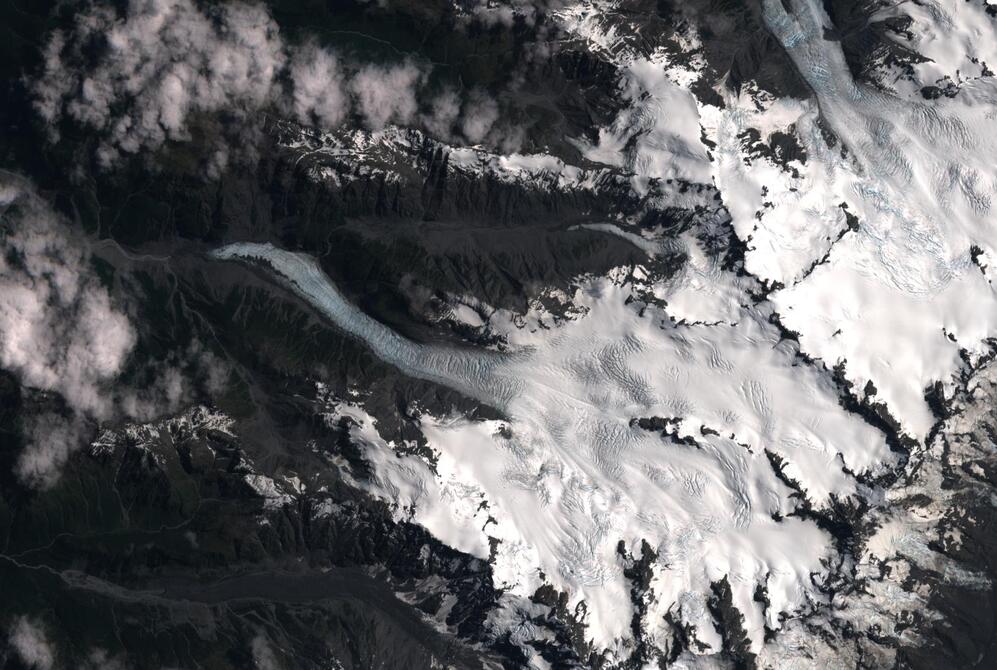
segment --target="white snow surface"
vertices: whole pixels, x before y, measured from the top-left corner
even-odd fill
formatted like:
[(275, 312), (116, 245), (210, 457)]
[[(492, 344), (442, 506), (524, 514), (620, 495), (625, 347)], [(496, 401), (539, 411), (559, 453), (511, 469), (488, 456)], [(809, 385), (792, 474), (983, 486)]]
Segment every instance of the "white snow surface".
[[(627, 169), (635, 174), (638, 180), (657, 179), (680, 179), (691, 182), (710, 182), (710, 167), (707, 152), (700, 138), (701, 128), (695, 99), (690, 92), (670, 79), (667, 72), (667, 60), (663, 58), (649, 59), (640, 58), (627, 65), (622, 86), (621, 98), (630, 103), (608, 128), (601, 128), (596, 145), (578, 144), (584, 155), (589, 160)], [(635, 140), (634, 147), (628, 151), (625, 147), (630, 140)]]
[[(422, 431), (439, 458), (435, 471), (417, 457), (397, 455), (359, 403), (326, 397), (330, 418), (349, 415), (376, 475), (366, 487), (448, 544), (493, 562), (496, 585), (504, 588), (505, 622), (520, 620), (536, 587), (547, 582), (587, 605), (588, 633), (597, 647), (625, 655), (632, 607), (616, 544), (638, 556), (644, 539), (657, 551), (647, 622), (675, 612), (713, 652), (721, 643), (705, 605), (711, 582), (727, 575), (754, 651), (762, 649), (765, 626), (787, 631), (785, 650), (802, 630), (795, 618), (823, 602), (817, 584), (831, 577), (832, 540), (812, 522), (784, 516), (798, 505), (764, 453), (784, 459), (785, 473), (817, 508), (848, 495), (883, 501), (848, 473), (880, 474), (897, 464), (881, 434), (841, 408), (837, 389), (821, 366), (841, 365), (859, 393), (869, 381), (906, 434), (921, 440), (935, 421), (923, 396), (928, 385), (953, 379), (961, 364), (960, 348), (979, 354), (997, 326), (992, 267), (997, 248), (991, 200), (997, 188), (997, 97), (992, 84), (959, 64), (990, 58), (986, 29), (972, 24), (980, 8), (960, 3), (901, 3), (883, 12), (907, 12), (923, 24), (915, 47), (933, 60), (915, 67), (920, 85), (950, 77), (963, 88), (957, 98), (922, 101), (899, 82), (894, 94), (854, 82), (838, 42), (823, 39), (829, 20), (816, 0), (763, 0), (766, 21), (814, 92), (813, 100), (771, 99), (746, 86), (738, 96), (724, 90), (724, 109), (697, 102), (688, 89), (690, 71), (671, 66), (664, 55), (638, 56), (599, 14), (613, 11), (612, 1), (594, 0), (565, 6), (561, 24), (624, 68), (619, 95), (631, 103), (593, 144), (577, 143), (587, 159), (632, 172), (635, 191), (660, 178), (712, 183), (720, 191), (738, 237), (748, 243), (744, 269), (776, 290), (758, 305), (746, 293), (747, 280), (720, 268), (689, 233), (678, 240), (689, 260), (676, 277), (639, 286), (641, 270), (580, 279), (569, 300), (573, 316), (545, 326), (542, 313), (518, 319), (494, 311), (508, 330), (508, 352), (421, 344), (403, 338), (349, 304), (311, 258), (262, 244), (238, 243), (217, 251), (218, 258), (263, 261), (281, 280), (338, 326), (405, 374), (448, 386), (501, 411), (506, 421), (476, 421), (459, 416), (422, 416)], [(468, 150), (450, 155), (459, 169), (496, 171), (509, 177), (558, 174), (560, 185), (588, 185), (593, 177), (546, 156), (490, 157)], [(767, 142), (776, 131), (795, 136), (807, 157), (786, 166), (747, 153), (738, 136), (752, 128)], [(884, 525), (864, 549), (860, 565), (917, 543), (910, 520)], [(626, 237), (653, 256), (666, 248), (609, 223), (589, 227)], [(768, 321), (774, 314), (800, 338), (800, 348), (819, 363), (811, 367)], [(663, 308), (627, 302), (637, 288), (666, 302)], [(665, 432), (640, 429), (637, 418), (669, 418)], [(753, 600), (757, 585), (767, 587), (769, 608)], [(838, 137), (830, 143), (817, 117)]]
[(911, 19), (911, 25), (893, 37), (898, 43), (922, 56), (925, 61), (913, 64), (914, 80), (908, 84), (904, 76), (884, 83), (893, 85), (899, 94), (918, 100), (921, 86), (935, 85), (944, 88), (950, 83), (963, 89), (962, 95), (972, 95), (979, 87), (993, 88), (993, 79), (988, 82), (981, 79), (997, 67), (997, 24), (986, 15), (986, 4), (995, 4), (989, 0), (985, 3), (978, 0), (966, 2), (954, 2), (946, 0), (920, 0), (922, 1), (884, 4), (872, 17), (875, 21), (891, 19)]
[[(924, 438), (934, 420), (924, 400), (924, 390), (936, 381), (950, 379), (960, 365), (959, 348), (982, 353), (984, 339), (995, 332), (997, 309), (990, 266), (983, 272), (971, 260), (971, 247), (979, 247), (985, 265), (997, 248), (997, 230), (993, 225), (992, 199), (997, 187), (994, 94), (988, 93), (989, 104), (970, 104), (964, 99), (910, 102), (853, 81), (839, 43), (822, 39), (829, 21), (816, 0), (792, 0), (793, 14), (787, 13), (780, 0), (765, 0), (765, 19), (816, 94), (816, 102), (777, 101), (759, 111), (754, 101), (730, 96), (726, 110), (702, 107), (703, 122), (716, 142), (715, 179), (731, 212), (738, 235), (750, 242), (746, 268), (761, 279), (786, 285), (770, 297), (786, 326), (799, 334), (804, 351), (830, 365), (845, 363), (847, 377), (861, 388), (869, 381), (909, 435)], [(798, 177), (762, 158), (745, 161), (736, 136), (746, 128), (757, 128), (765, 139), (774, 130), (795, 132), (808, 153), (807, 165), (796, 163)], [(846, 148), (828, 146), (817, 126), (817, 110)], [(859, 221), (859, 229), (834, 241), (846, 226), (842, 203)]]
[[(830, 367), (843, 362), (847, 376), (860, 390), (873, 381), (876, 401), (885, 403), (909, 436), (923, 439), (934, 420), (924, 400), (924, 390), (936, 381), (949, 380), (961, 364), (960, 348), (978, 355), (997, 328), (997, 305), (992, 284), (997, 236), (991, 203), (997, 186), (997, 94), (994, 77), (981, 75), (997, 66), (995, 24), (978, 3), (892, 3), (877, 12), (875, 20), (902, 15), (913, 17), (912, 38), (896, 37), (929, 60), (914, 67), (916, 82), (895, 81), (895, 94), (854, 81), (838, 41), (823, 39), (832, 24), (818, 0), (791, 0), (789, 13), (780, 0), (763, 2), (765, 20), (815, 94), (813, 100), (774, 99), (746, 85), (738, 97), (723, 88), (724, 109), (697, 102), (686, 88), (699, 75), (688, 66), (673, 64), (665, 48), (645, 57), (636, 52), (611, 16), (616, 5), (608, 0), (579, 0), (558, 12), (562, 26), (622, 68), (620, 98), (631, 103), (592, 147), (579, 143), (588, 158), (634, 171), (634, 190), (647, 178), (674, 178), (713, 183), (721, 192), (738, 236), (749, 243), (745, 269), (761, 280), (786, 286), (769, 296), (785, 327), (800, 334), (803, 351)], [(738, 136), (753, 128), (767, 141), (775, 130), (795, 136), (808, 155), (805, 163), (793, 161), (787, 170), (766, 158), (748, 155)], [(958, 97), (924, 101), (918, 87), (949, 81), (961, 87)], [(830, 147), (818, 124), (819, 115), (839, 141)], [(846, 231), (845, 209), (859, 220), (859, 231)], [(706, 153), (700, 134), (718, 145)], [(974, 245), (984, 272), (971, 261)], [(690, 36), (689, 53), (695, 54), (695, 36)], [(697, 321), (712, 318), (696, 309)]]
[[(777, 479), (765, 450), (786, 460), (786, 471), (819, 507), (833, 494), (844, 497), (856, 493), (856, 482), (844, 471), (878, 472), (892, 460), (881, 435), (839, 407), (836, 388), (826, 376), (796, 362), (794, 348), (766, 323), (764, 312), (746, 311), (735, 325), (677, 325), (660, 309), (639, 310), (625, 301), (633, 287), (597, 277), (579, 287), (571, 302), (588, 312), (509, 354), (414, 343), (397, 335), (347, 303), (311, 258), (263, 244), (237, 243), (216, 252), (219, 257), (263, 260), (293, 290), (345, 331), (367, 343), (377, 355), (409, 375), (451, 386), (503, 411), (508, 424), (455, 417), (424, 417), (422, 431), (440, 458), (436, 475), (416, 457), (396, 458), (355, 407), (378, 479), (376, 490), (444, 541), (475, 555), (488, 557), (488, 536), (501, 540), (495, 558), (496, 581), (513, 597), (528, 598), (545, 579), (589, 606), (589, 633), (599, 647), (612, 648), (629, 635), (629, 589), (615, 550), (621, 540), (634, 552), (645, 539), (658, 552), (655, 606), (662, 616), (671, 605), (708, 594), (710, 582), (729, 574), (738, 608), (745, 613), (753, 642), (761, 645), (763, 623), (778, 629), (780, 615), (802, 611), (819, 597), (812, 581), (826, 575), (830, 538), (814, 524), (797, 519), (773, 520), (793, 510), (792, 491)], [(657, 416), (676, 419), (667, 436), (635, 426), (632, 420)], [(758, 583), (767, 586), (772, 606), (763, 613), (752, 597)]]

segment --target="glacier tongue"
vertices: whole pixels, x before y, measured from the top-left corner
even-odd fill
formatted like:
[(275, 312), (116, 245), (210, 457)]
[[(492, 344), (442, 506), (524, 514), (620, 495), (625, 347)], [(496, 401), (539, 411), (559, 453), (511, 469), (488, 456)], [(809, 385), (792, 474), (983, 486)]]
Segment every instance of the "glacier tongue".
[(293, 290), (351, 336), (363, 341), (377, 356), (395, 366), (408, 375), (449, 386), (484, 403), (503, 410), (520, 391), (521, 382), (514, 377), (502, 373), (498, 368), (504, 356), (495, 352), (420, 345), (401, 336), (370, 317), (346, 300), (331, 281), (323, 273), (314, 258), (282, 250), (268, 244), (234, 243), (215, 252), (214, 256), (219, 259), (248, 258), (264, 261), (292, 286)]

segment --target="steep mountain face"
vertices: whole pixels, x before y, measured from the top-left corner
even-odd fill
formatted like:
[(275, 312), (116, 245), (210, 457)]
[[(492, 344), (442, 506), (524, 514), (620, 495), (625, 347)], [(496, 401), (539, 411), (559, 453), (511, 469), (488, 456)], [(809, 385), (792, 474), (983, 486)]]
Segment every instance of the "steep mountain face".
[(994, 483), (997, 302), (993, 289), (995, 167), (997, 11), (987, 2), (647, 1), (643, 0), (242, 2), (135, 0), (0, 8), (5, 82), (0, 110), (0, 586), (0, 666), (12, 668), (301, 668), (988, 667), (994, 655)]

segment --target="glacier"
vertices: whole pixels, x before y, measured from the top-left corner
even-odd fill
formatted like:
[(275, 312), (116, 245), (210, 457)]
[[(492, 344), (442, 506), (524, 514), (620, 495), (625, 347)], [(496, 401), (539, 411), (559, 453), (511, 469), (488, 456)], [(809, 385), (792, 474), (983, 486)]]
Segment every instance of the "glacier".
[[(311, 257), (262, 243), (237, 242), (214, 252), (215, 258), (259, 264), (336, 326), (406, 375), (446, 386), (499, 410), (503, 419), (480, 421), (457, 415), (421, 417), (421, 430), (439, 458), (434, 467), (413, 456), (398, 457), (360, 402), (321, 395), (331, 422), (346, 415), (376, 474), (359, 485), (392, 503), (399, 517), (417, 522), (454, 547), (491, 561), (505, 608), (495, 626), (528, 628), (532, 594), (545, 583), (569, 594), (571, 608), (584, 602), (586, 636), (619, 661), (627, 656), (633, 607), (619, 552), (640, 555), (645, 541), (655, 555), (646, 636), (667, 647), (666, 614), (688, 625), (706, 653), (718, 652), (723, 642), (706, 605), (712, 585), (726, 577), (753, 651), (760, 652), (770, 631), (784, 630), (790, 643), (801, 633), (797, 622), (829, 603), (829, 586), (859, 558), (870, 571), (871, 557), (924, 539), (908, 519), (890, 517), (860, 557), (845, 556), (813, 518), (797, 514), (802, 499), (816, 511), (857, 499), (876, 508), (897, 495), (878, 484), (908, 465), (879, 430), (845, 408), (847, 400), (878, 403), (897, 419), (898, 431), (921, 448), (936, 422), (924, 394), (937, 381), (950, 389), (966, 360), (983, 355), (997, 327), (992, 268), (997, 239), (987, 224), (995, 182), (993, 88), (970, 81), (970, 99), (925, 103), (906, 93), (881, 90), (854, 80), (839, 43), (825, 37), (830, 21), (816, 0), (764, 0), (764, 19), (814, 94), (810, 100), (775, 99), (724, 90), (724, 108), (705, 103), (684, 90), (694, 74), (662, 52), (648, 59), (610, 46), (618, 36), (594, 19), (598, 10), (580, 2), (561, 11), (562, 26), (610, 53), (623, 70), (622, 95), (634, 104), (598, 135), (598, 144), (577, 143), (588, 160), (632, 171), (631, 188), (644, 195), (654, 180), (677, 178), (716, 186), (745, 251), (746, 278), (717, 266), (690, 233), (663, 243), (684, 253), (687, 261), (676, 276), (658, 280), (638, 271), (579, 278), (569, 299), (578, 316), (550, 328), (522, 329), (505, 320), (507, 351), (410, 341), (352, 306)], [(795, 133), (807, 154), (788, 169), (762, 157), (747, 158), (739, 137), (746, 130)], [(492, 159), (507, 172), (543, 167), (561, 180), (578, 181), (578, 170), (543, 155)], [(652, 256), (663, 246), (607, 222), (585, 226), (628, 239)], [(473, 170), (489, 163), (472, 150), (455, 149), (455, 163)], [(649, 293), (664, 301), (658, 307), (631, 300)], [(845, 389), (829, 370), (835, 366), (856, 390)], [(760, 300), (750, 282), (767, 287)], [(625, 149), (629, 137), (637, 138), (634, 153)]]
[[(825, 173), (796, 185), (799, 192), (815, 191), (818, 197), (782, 220), (830, 236), (836, 233), (833, 211), (843, 202), (858, 219), (858, 230), (841, 238), (829, 252), (827, 262), (797, 281), (770, 273), (769, 278), (788, 284), (771, 297), (786, 326), (800, 333), (803, 350), (829, 363), (845, 361), (848, 377), (858, 385), (874, 382), (878, 399), (884, 401), (911, 436), (924, 438), (934, 421), (923, 397), (926, 388), (936, 381), (949, 380), (961, 364), (960, 349), (979, 355), (997, 326), (997, 300), (992, 285), (992, 268), (981, 271), (971, 258), (975, 247), (984, 258), (994, 258), (997, 240), (989, 221), (997, 185), (994, 160), (997, 125), (992, 112), (997, 92), (982, 85), (978, 92), (990, 104), (940, 103), (906, 99), (854, 81), (839, 43), (823, 37), (829, 23), (819, 2), (792, 0), (792, 14), (777, 0), (764, 3), (766, 21), (814, 92), (820, 117), (843, 143), (845, 155), (811, 141), (816, 168)], [(788, 224), (771, 231), (775, 238), (791, 236)]]
[[(794, 349), (760, 313), (746, 313), (736, 325), (677, 325), (665, 314), (628, 304), (629, 286), (603, 277), (579, 289), (573, 302), (588, 313), (527, 346), (505, 353), (414, 343), (387, 329), (349, 304), (311, 258), (265, 244), (237, 243), (216, 251), (217, 258), (259, 261), (339, 328), (366, 343), (380, 357), (407, 375), (440, 383), (498, 408), (507, 418), (507, 424), (441, 417), (424, 421), (423, 429), (431, 447), (440, 452), (442, 484), (430, 470), (378, 459), (382, 493), (412, 490), (437, 492), (395, 501), (401, 508), (416, 507), (414, 519), (462, 549), (488, 558), (488, 537), (497, 538), (496, 571), (509, 593), (526, 599), (544, 582), (539, 573), (589, 607), (590, 631), (598, 645), (609, 648), (625, 636), (630, 617), (626, 582), (615, 556), (621, 539), (632, 548), (647, 540), (660, 556), (659, 605), (663, 612), (677, 602), (704, 597), (711, 582), (732, 573), (737, 607), (750, 614), (751, 639), (760, 646), (765, 626), (779, 628), (780, 615), (807, 609), (820, 595), (813, 581), (828, 577), (823, 560), (833, 554), (832, 539), (812, 522), (784, 517), (793, 510), (792, 491), (773, 470), (771, 453), (787, 464), (786, 471), (818, 505), (857, 492), (855, 474), (876, 475), (894, 461), (881, 434), (842, 409), (830, 375), (796, 364)], [(662, 432), (641, 427), (640, 418), (665, 417), (673, 426)], [(767, 589), (772, 605), (763, 613), (753, 598), (759, 584)], [(693, 607), (700, 630), (711, 625)], [(481, 526), (488, 514), (497, 520), (495, 527)], [(473, 514), (486, 501), (486, 515)]]

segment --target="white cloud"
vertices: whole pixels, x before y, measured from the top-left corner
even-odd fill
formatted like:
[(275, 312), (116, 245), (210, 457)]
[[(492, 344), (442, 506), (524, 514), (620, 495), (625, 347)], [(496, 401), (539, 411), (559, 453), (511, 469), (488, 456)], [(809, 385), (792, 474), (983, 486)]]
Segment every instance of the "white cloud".
[(39, 670), (49, 670), (54, 667), (55, 655), (53, 648), (44, 631), (39, 624), (22, 616), (17, 619), (11, 629), (9, 635), (10, 644), (21, 660), (27, 667)]
[[(187, 122), (192, 113), (261, 108), (271, 99), (276, 76), (284, 66), (285, 52), (274, 21), (262, 6), (239, 3), (225, 5), (208, 16), (190, 0), (131, 0), (125, 20), (118, 19), (111, 10), (98, 5), (80, 15), (70, 40), (56, 33), (45, 52), (44, 76), (34, 84), (37, 108), (45, 119), (53, 121), (65, 114), (81, 123), (109, 132), (109, 137), (98, 153), (104, 163), (114, 162), (120, 152), (132, 153), (173, 140), (187, 139)], [(69, 62), (94, 43), (104, 45), (96, 65), (87, 71), (74, 71)]]
[(280, 670), (280, 666), (274, 653), (266, 639), (263, 635), (257, 635), (251, 642), (251, 649), (255, 668), (262, 670)]
[(183, 350), (170, 351), (163, 360), (143, 361), (128, 383), (120, 378), (139, 337), (123, 306), (119, 306), (92, 269), (86, 240), (78, 236), (25, 181), (0, 171), (0, 366), (15, 375), (23, 387), (61, 396), (66, 408), (26, 414), (21, 427), (27, 444), (16, 466), (17, 475), (27, 484), (43, 488), (55, 484), (68, 458), (85, 443), (93, 423), (128, 418), (147, 422), (195, 401), (195, 388), (212, 397), (222, 394), (233, 370), (196, 338)]
[(74, 409), (103, 419), (112, 413), (112, 400), (100, 387), (119, 373), (135, 342), (135, 333), (124, 313), (114, 308), (109, 294), (89, 268), (84, 244), (59, 225), (53, 212), (33, 193), (13, 183), (4, 184), (5, 199), (0, 202), (0, 215), (6, 227), (1, 240), (5, 255), (0, 261), (0, 365), (13, 372), (29, 387), (60, 393)]
[(86, 424), (77, 414), (66, 417), (51, 413), (45, 413), (26, 419), (24, 431), (29, 446), (21, 455), (16, 466), (16, 473), (23, 482), (39, 488), (48, 488), (57, 482), (63, 467), (72, 453), (81, 446), (86, 436)]
[(431, 135), (443, 141), (449, 141), (452, 136), (452, 129), (460, 114), (460, 99), (456, 91), (452, 89), (446, 89), (434, 98), (431, 104), (431, 112), (422, 118), (422, 124)]
[(423, 71), (413, 63), (409, 62), (399, 65), (386, 66), (368, 65), (361, 69), (350, 82), (350, 89), (355, 97), (359, 112), (369, 127), (376, 130), (384, 127), (390, 123), (405, 125), (412, 121), (417, 111), (415, 92), (416, 87), (424, 77)]
[(11, 180), (0, 184), (0, 218), (4, 225), (0, 243), (0, 366), (15, 374), (24, 386), (61, 395), (77, 416), (65, 418), (49, 414), (28, 421), (24, 429), (30, 443), (17, 468), (26, 481), (41, 484), (53, 483), (60, 467), (76, 447), (84, 427), (80, 416), (108, 419), (115, 413), (113, 396), (108, 384), (120, 373), (137, 339), (127, 315), (113, 306), (111, 296), (89, 267), (85, 244), (62, 226), (48, 206), (25, 186)]
[[(245, 116), (272, 107), (289, 113), (300, 122), (331, 129), (345, 121), (353, 107), (371, 129), (379, 129), (390, 123), (410, 124), (417, 113), (417, 88), (425, 78), (422, 69), (414, 63), (362, 67), (348, 83), (345, 66), (334, 53), (310, 43), (300, 47), (288, 46), (265, 6), (235, 2), (203, 10), (192, 0), (131, 0), (123, 16), (100, 4), (78, 14), (73, 30), (54, 33), (43, 51), (43, 74), (31, 84), (37, 112), (54, 128), (65, 118), (101, 131), (103, 140), (97, 151), (98, 160), (107, 167), (125, 155), (158, 148), (168, 141), (189, 141), (189, 124), (194, 116), (224, 111)], [(218, 174), (228, 160), (228, 152), (221, 148), (209, 159), (209, 173)]]
[(462, 131), (465, 137), (473, 144), (481, 143), (486, 137), (499, 117), (499, 111), (497, 103), (481, 90), (472, 93), (465, 106), (462, 124)]
[(96, 670), (125, 670), (129, 667), (126, 662), (124, 656), (110, 656), (108, 652), (102, 649), (98, 648), (91, 651), (88, 660), (88, 664), (84, 667)]
[(349, 101), (344, 89), (344, 76), (337, 58), (329, 52), (309, 44), (296, 52), (292, 57), (289, 70), (293, 85), (293, 111), (299, 121), (306, 124), (311, 124), (314, 118), (322, 128), (331, 128), (339, 125), (349, 112)]
[(119, 395), (119, 406), (122, 412), (129, 417), (142, 421), (150, 421), (159, 416), (190, 402), (190, 388), (182, 373), (175, 367), (166, 364), (150, 365), (151, 382), (140, 389), (133, 388), (123, 389)]
[(23, 429), (27, 444), (16, 467), (20, 478), (28, 484), (45, 487), (55, 483), (65, 462), (83, 443), (89, 429), (88, 420), (106, 421), (123, 417), (148, 421), (192, 402), (195, 382), (211, 395), (222, 393), (231, 369), (198, 341), (158, 362), (143, 362), (141, 381), (131, 386), (119, 380), (138, 337), (125, 311), (117, 305), (90, 266), (86, 241), (78, 237), (26, 184), (8, 176), (0, 178), (0, 366), (14, 374), (24, 387), (57, 394), (65, 400), (68, 412), (47, 411), (24, 419)]
[(202, 380), (206, 390), (213, 396), (223, 393), (231, 375), (232, 371), (228, 364), (206, 348), (199, 341), (194, 341), (188, 349), (187, 356), (192, 362), (196, 376)]
[(26, 445), (15, 468), (23, 482), (43, 489), (56, 483), (68, 458), (85, 443), (93, 422), (126, 418), (149, 421), (194, 402), (196, 386), (212, 397), (223, 393), (232, 368), (197, 340), (157, 361), (143, 361), (135, 379), (127, 383), (120, 377), (139, 336), (126, 314), (91, 269), (86, 244), (24, 182), (0, 180), (0, 366), (17, 376), (23, 387), (61, 395), (67, 409), (26, 415), (22, 424)]
[(165, 360), (145, 363), (143, 380), (131, 386), (118, 385), (116, 396), (117, 410), (128, 418), (144, 422), (151, 421), (161, 416), (174, 413), (183, 407), (195, 403), (194, 384), (199, 384), (212, 398), (224, 392), (231, 370), (227, 363), (216, 356), (195, 339), (185, 351), (170, 353)]

